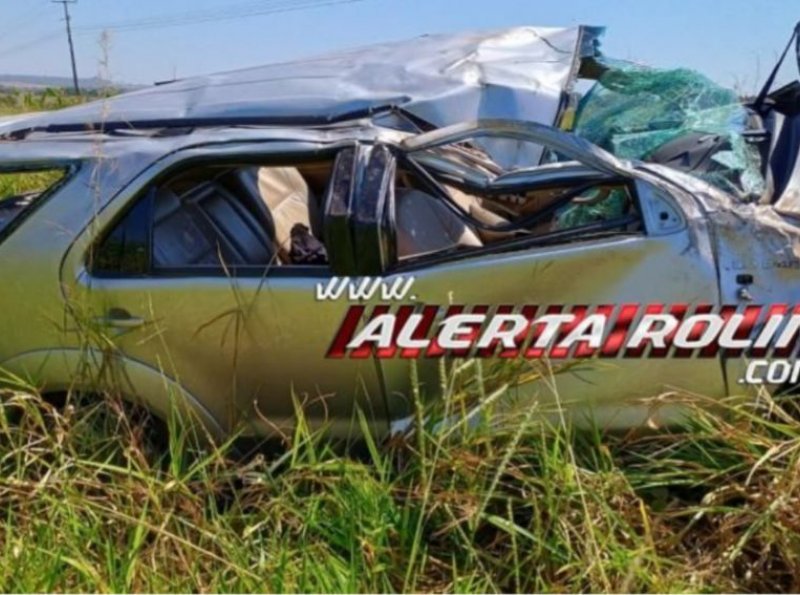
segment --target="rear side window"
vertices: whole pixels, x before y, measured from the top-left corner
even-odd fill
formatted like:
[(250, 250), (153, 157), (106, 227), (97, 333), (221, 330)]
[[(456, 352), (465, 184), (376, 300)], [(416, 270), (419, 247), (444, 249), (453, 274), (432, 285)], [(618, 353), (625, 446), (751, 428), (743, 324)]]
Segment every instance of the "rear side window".
[(212, 164), (191, 166), (150, 187), (134, 204), (100, 239), (90, 254), (90, 268), (94, 275), (116, 277), (160, 275), (185, 275), (227, 274), (229, 269), (235, 269), (241, 274), (263, 274), (264, 268), (299, 265), (327, 267), (327, 253), (323, 242), (321, 205), (331, 178), (334, 159), (332, 155), (283, 165), (247, 164)]
[(0, 172), (0, 240), (4, 239), (36, 205), (41, 198), (63, 181), (67, 174), (67, 169), (47, 169), (5, 172)]
[(124, 273), (134, 276), (147, 275), (150, 271), (150, 234), (154, 197), (152, 190), (130, 210), (121, 221), (103, 241), (99, 249), (95, 250), (92, 255), (94, 259), (91, 267), (95, 272)]

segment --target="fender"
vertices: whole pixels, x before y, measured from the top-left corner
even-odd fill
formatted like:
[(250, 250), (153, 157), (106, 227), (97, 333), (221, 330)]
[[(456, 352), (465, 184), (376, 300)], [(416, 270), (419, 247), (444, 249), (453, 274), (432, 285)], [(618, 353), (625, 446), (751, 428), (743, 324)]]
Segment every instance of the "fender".
[[(0, 369), (23, 379), (43, 392), (61, 392), (71, 390), (94, 391), (111, 388), (120, 392), (125, 400), (145, 407), (163, 420), (169, 420), (171, 404), (177, 405), (178, 413), (193, 427), (203, 430), (212, 440), (221, 441), (227, 434), (217, 419), (188, 391), (179, 383), (162, 372), (146, 364), (120, 354), (112, 359), (113, 364), (108, 366), (109, 356), (96, 349), (55, 348), (30, 351), (19, 354), (0, 363)], [(103, 363), (106, 362), (104, 376), (109, 379), (100, 380)]]

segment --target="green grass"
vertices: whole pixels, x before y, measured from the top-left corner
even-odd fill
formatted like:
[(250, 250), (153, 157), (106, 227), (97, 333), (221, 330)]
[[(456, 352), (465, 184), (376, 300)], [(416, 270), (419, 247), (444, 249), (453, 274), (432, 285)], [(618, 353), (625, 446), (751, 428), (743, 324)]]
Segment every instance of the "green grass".
[(0, 172), (0, 201), (6, 198), (20, 195), (32, 192), (42, 192), (50, 188), (61, 180), (66, 173), (62, 170), (51, 170), (41, 170), (23, 173), (4, 173)]
[(56, 110), (72, 106), (109, 95), (114, 91), (93, 91), (79, 96), (62, 89), (51, 88), (39, 91), (31, 91), (0, 89), (0, 116), (5, 116), (28, 112)]
[[(491, 423), (466, 423), (458, 416), (434, 429), (446, 411), (458, 411), (478, 388), (452, 390), (443, 406), (421, 412), (410, 437), (344, 449), (300, 427), (282, 448), (242, 457), (229, 446), (195, 450), (178, 423), (152, 427), (111, 396), (68, 400), (58, 409), (29, 391), (4, 393), (0, 410), (0, 511), (0, 591), (462, 591), (796, 591), (800, 586), (800, 429), (792, 401), (731, 401), (711, 415), (700, 404), (688, 428), (622, 435), (587, 432), (543, 424), (535, 414), (506, 417), (496, 412)], [(461, 373), (475, 374), (474, 363)]]
[[(17, 114), (46, 110), (56, 110), (86, 102), (101, 97), (99, 92), (77, 96), (69, 93), (62, 89), (49, 89), (42, 91), (13, 91), (0, 89), (0, 117)], [(0, 200), (32, 192), (40, 192), (49, 188), (59, 181), (64, 175), (64, 170), (41, 170), (24, 173), (0, 173)]]

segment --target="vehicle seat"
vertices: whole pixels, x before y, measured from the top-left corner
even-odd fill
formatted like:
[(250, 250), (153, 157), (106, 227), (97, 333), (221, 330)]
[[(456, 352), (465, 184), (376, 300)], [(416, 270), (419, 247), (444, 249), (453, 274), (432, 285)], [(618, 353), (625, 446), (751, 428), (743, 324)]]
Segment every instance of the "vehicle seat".
[(274, 226), (274, 239), (281, 262), (288, 263), (291, 246), (291, 230), (298, 223), (312, 229), (311, 221), (316, 219), (319, 214), (315, 212), (318, 208), (316, 200), (303, 177), (296, 167), (254, 167), (247, 170), (243, 179), (254, 194), (261, 199), (268, 210)]
[(210, 266), (219, 265), (220, 256), (227, 265), (253, 265), (268, 264), (272, 258), (271, 245), (266, 233), (253, 216), (237, 199), (221, 186), (212, 183), (198, 186), (182, 199), (169, 188), (159, 188), (156, 197), (153, 233), (153, 259), (155, 268), (162, 268), (205, 265)]
[[(462, 209), (478, 222), (492, 227), (509, 224), (509, 220), (484, 206), (484, 201), (477, 197), (470, 195), (459, 189), (449, 185), (444, 185), (445, 188), (453, 199)], [(515, 236), (513, 232), (490, 231), (479, 228), (475, 228), (475, 232), (479, 237), (483, 243), (489, 243)]]
[(397, 245), (399, 258), (406, 258), (450, 249), (458, 246), (469, 247), (479, 247), (483, 245), (476, 232), (444, 206), (439, 199), (416, 189), (398, 188), (396, 197)]
[(153, 263), (156, 268), (163, 268), (206, 265), (212, 266), (218, 264), (217, 249), (213, 236), (199, 210), (186, 207), (175, 192), (162, 187), (156, 193), (153, 232)]

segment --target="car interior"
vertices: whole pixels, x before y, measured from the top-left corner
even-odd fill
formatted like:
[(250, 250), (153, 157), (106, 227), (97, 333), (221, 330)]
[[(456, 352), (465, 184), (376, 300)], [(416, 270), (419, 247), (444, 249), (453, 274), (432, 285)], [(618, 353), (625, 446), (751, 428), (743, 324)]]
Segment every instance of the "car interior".
[(331, 162), (316, 162), (295, 166), (250, 166), (231, 168), (203, 168), (187, 172), (159, 187), (156, 191), (153, 221), (153, 266), (155, 270), (185, 267), (246, 266), (281, 265), (292, 264), (292, 230), (300, 224), (312, 236), (319, 236), (321, 223), (321, 200), (330, 176)]
[[(98, 261), (107, 268), (118, 269), (125, 253), (150, 251), (149, 269), (157, 271), (298, 265), (328, 265), (323, 222), (325, 199), (334, 169), (333, 158), (283, 165), (212, 165), (189, 168), (156, 186), (151, 192), (151, 248), (134, 245), (145, 242), (143, 233), (117, 231), (109, 236), (105, 255)], [(560, 231), (585, 229), (590, 233), (600, 223), (605, 231), (630, 232), (641, 228), (633, 195), (625, 182), (605, 181), (586, 184), (579, 180), (548, 179), (520, 190), (499, 192), (476, 188), (437, 172), (430, 173), (438, 188), (433, 188), (408, 167), (400, 166), (395, 174), (395, 230), (397, 259), (402, 261), (435, 254), (482, 248), (521, 238), (545, 238)], [(142, 267), (140, 257), (129, 261)]]
[(399, 170), (397, 179), (396, 206), (398, 259), (405, 260), (439, 252), (484, 247), (523, 237), (543, 238), (559, 232), (586, 229), (587, 233), (600, 224), (608, 231), (635, 232), (642, 228), (637, 212), (636, 203), (629, 187), (625, 182), (607, 182), (587, 183), (580, 181), (551, 183), (514, 192), (499, 193), (482, 191), (439, 179), (440, 192), (445, 192), (452, 206), (457, 207), (461, 214), (446, 205), (442, 197), (428, 189), (409, 171)]

